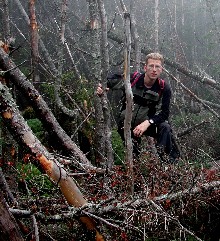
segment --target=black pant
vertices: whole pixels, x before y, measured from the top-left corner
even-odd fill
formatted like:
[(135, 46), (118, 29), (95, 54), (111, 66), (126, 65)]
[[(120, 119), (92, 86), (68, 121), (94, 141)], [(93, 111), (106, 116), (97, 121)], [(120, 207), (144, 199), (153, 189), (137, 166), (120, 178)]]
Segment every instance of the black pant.
[[(163, 152), (164, 152), (171, 157), (175, 159), (179, 157), (179, 152), (173, 140), (172, 131), (170, 126), (168, 122), (164, 122), (157, 125), (150, 125), (150, 127), (144, 133), (144, 135), (149, 136), (150, 136), (156, 139), (156, 143), (157, 149), (159, 152), (159, 154), (163, 154)], [(133, 142), (133, 150), (134, 154), (139, 155), (140, 151), (141, 137), (138, 137), (134, 136), (133, 131), (133, 127), (131, 131), (131, 135)], [(120, 135), (123, 141), (124, 141), (124, 132), (123, 123), (120, 123), (118, 127), (118, 132)]]

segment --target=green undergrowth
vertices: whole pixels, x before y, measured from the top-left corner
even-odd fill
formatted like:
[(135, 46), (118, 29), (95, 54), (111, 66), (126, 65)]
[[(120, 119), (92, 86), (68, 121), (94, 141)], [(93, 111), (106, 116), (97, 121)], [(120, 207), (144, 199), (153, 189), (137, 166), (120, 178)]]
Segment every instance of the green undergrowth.
[(40, 172), (37, 167), (31, 163), (18, 163), (17, 165), (18, 177), (18, 181), (20, 188), (20, 192), (24, 193), (25, 194), (29, 191), (29, 195), (33, 195), (34, 196), (38, 195), (46, 197), (51, 196), (55, 188), (54, 184), (50, 181), (47, 175)]

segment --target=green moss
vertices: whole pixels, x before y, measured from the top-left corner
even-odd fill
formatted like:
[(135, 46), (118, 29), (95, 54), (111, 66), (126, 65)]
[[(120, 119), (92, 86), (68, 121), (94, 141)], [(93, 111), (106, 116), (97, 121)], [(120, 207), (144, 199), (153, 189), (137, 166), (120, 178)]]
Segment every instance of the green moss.
[(36, 118), (35, 119), (31, 119), (27, 120), (27, 122), (29, 126), (32, 130), (34, 134), (35, 134), (38, 139), (42, 140), (44, 136), (44, 131), (43, 126), (40, 120)]

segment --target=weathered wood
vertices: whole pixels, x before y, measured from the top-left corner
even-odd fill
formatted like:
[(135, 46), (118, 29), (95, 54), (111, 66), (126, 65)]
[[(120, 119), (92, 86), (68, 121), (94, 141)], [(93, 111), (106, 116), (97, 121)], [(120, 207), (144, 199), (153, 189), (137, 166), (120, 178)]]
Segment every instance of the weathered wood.
[(133, 160), (133, 145), (131, 135), (131, 122), (132, 118), (133, 100), (133, 95), (130, 82), (130, 61), (131, 45), (130, 14), (127, 12), (124, 13), (125, 36), (125, 41), (124, 46), (125, 44), (124, 55), (125, 62), (124, 67), (124, 80), (126, 99), (126, 106), (125, 113), (124, 128), (125, 146), (126, 150), (125, 155), (128, 171), (129, 182), (128, 187), (129, 194), (132, 196), (134, 195), (134, 174), (133, 165), (134, 167)]
[[(39, 39), (39, 45), (43, 54), (44, 58), (46, 59), (47, 63), (50, 68), (51, 72), (52, 72), (53, 76), (57, 82), (55, 83), (55, 87), (59, 87), (57, 85), (57, 83), (61, 82), (60, 75), (59, 77), (59, 72), (56, 67), (54, 63), (51, 58), (51, 57), (42, 40), (39, 36), (37, 32), (36, 31), (37, 36), (35, 37)], [(75, 117), (76, 115), (75, 111), (66, 107), (63, 103), (59, 93), (55, 96), (56, 98), (56, 104), (61, 111), (67, 115), (71, 117)], [(30, 20), (27, 14), (20, 1), (21, 0), (15, 0), (15, 4), (16, 4), (19, 11), (23, 18), (26, 22), (29, 26), (30, 24)], [(75, 66), (74, 64), (74, 70), (76, 70)], [(77, 75), (78, 77), (80, 76), (78, 75)], [(76, 71), (74, 72), (77, 73)], [(56, 89), (55, 90), (56, 92)]]
[[(97, 3), (99, 9), (101, 24), (101, 52), (100, 50), (101, 56), (101, 82), (104, 89), (106, 89), (107, 85), (107, 77), (109, 69), (109, 56), (108, 49), (107, 28), (107, 16), (104, 5), (104, 1), (102, 0), (98, 0)], [(101, 97), (102, 104), (102, 108), (104, 120), (104, 128), (105, 134), (104, 132), (105, 139), (106, 161), (106, 165), (109, 170), (111, 170), (114, 163), (113, 151), (112, 147), (112, 143), (111, 136), (112, 138), (111, 127), (111, 115), (108, 102), (107, 93), (104, 93)]]

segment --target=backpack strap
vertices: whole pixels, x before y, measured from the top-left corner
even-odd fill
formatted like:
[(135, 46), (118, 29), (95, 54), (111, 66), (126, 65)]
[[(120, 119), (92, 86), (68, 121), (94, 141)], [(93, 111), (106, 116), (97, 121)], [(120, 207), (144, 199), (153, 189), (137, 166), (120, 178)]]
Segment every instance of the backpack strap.
[(137, 82), (138, 81), (141, 74), (142, 73), (140, 73), (137, 71), (133, 73), (135, 74), (132, 75), (131, 83), (131, 87), (133, 87)]
[(160, 90), (158, 94), (160, 95), (158, 96), (161, 96), (165, 86), (165, 81), (164, 80), (159, 78), (158, 81), (159, 79)]

